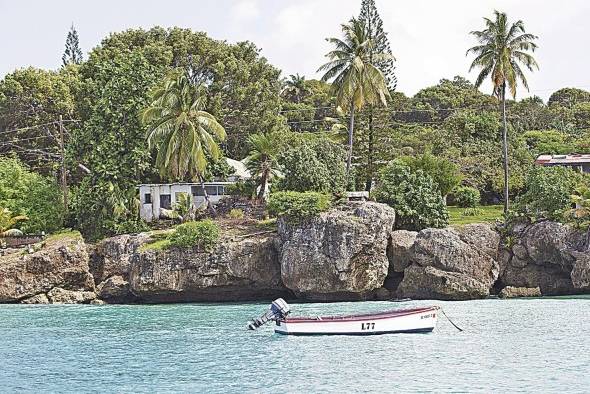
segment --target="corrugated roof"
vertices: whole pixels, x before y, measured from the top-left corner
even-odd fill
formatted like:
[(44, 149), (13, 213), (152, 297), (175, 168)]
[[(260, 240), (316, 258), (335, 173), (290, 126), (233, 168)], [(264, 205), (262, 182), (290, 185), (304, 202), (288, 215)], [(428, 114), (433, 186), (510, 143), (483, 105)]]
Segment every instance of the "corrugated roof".
[(560, 165), (573, 165), (590, 164), (590, 154), (571, 154), (567, 155), (539, 155), (535, 162), (542, 165)]

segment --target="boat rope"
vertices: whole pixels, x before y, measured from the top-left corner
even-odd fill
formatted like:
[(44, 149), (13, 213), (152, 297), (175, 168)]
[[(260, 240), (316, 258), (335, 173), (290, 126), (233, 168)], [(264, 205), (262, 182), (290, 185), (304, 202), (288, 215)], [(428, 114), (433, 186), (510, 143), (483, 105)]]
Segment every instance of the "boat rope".
[(440, 310), (447, 320), (460, 332), (461, 332), (464, 330), (459, 327), (448, 317), (444, 311), (445, 310), (441, 308)]

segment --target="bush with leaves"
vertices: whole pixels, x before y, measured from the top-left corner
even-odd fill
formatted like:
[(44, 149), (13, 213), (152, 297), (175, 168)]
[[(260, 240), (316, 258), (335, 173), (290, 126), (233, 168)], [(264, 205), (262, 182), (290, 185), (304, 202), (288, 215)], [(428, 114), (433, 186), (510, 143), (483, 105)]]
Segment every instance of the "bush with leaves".
[(460, 186), (454, 189), (453, 194), (454, 200), (457, 206), (464, 208), (475, 208), (480, 202), (481, 197), (479, 190), (471, 187), (465, 186)]
[(270, 214), (277, 217), (282, 216), (287, 217), (288, 219), (297, 221), (316, 216), (327, 210), (331, 207), (331, 197), (329, 194), (314, 192), (305, 192), (284, 191), (271, 194), (267, 207)]
[(527, 174), (525, 192), (516, 200), (515, 209), (519, 215), (528, 217), (533, 220), (546, 219), (562, 221), (565, 212), (572, 207), (571, 196), (575, 189), (583, 180), (583, 175), (571, 169), (564, 167), (536, 167)]
[(228, 217), (232, 219), (243, 219), (245, 215), (243, 210), (238, 208), (234, 208), (230, 210), (228, 214)]
[(440, 192), (431, 178), (421, 170), (412, 171), (402, 160), (394, 160), (381, 170), (379, 183), (375, 192), (376, 200), (387, 204), (396, 209), (396, 228), (418, 231), (430, 227), (444, 228), (448, 223), (449, 215)]
[(0, 158), (0, 206), (9, 210), (14, 214), (28, 217), (27, 221), (20, 222), (15, 226), (26, 233), (39, 233), (43, 231), (47, 233), (53, 232), (61, 228), (63, 224), (63, 207), (61, 191), (54, 180), (31, 171), (21, 162), (15, 158)]
[(184, 248), (192, 248), (196, 247), (200, 250), (205, 251), (211, 250), (219, 238), (219, 227), (212, 220), (204, 220), (200, 221), (187, 222), (177, 226), (174, 231), (168, 237), (168, 241), (170, 242), (170, 246)]
[(298, 144), (286, 150), (281, 156), (279, 161), (284, 176), (279, 185), (280, 190), (289, 190), (302, 192), (311, 191), (332, 193), (336, 194), (344, 192), (346, 188), (346, 153), (339, 145), (325, 138), (316, 138), (318, 139), (303, 140)]
[(428, 152), (414, 156), (405, 156), (400, 159), (407, 164), (412, 171), (421, 170), (426, 174), (430, 176), (440, 190), (442, 196), (445, 196), (451, 192), (461, 181), (462, 177), (457, 165), (445, 158), (436, 156)]

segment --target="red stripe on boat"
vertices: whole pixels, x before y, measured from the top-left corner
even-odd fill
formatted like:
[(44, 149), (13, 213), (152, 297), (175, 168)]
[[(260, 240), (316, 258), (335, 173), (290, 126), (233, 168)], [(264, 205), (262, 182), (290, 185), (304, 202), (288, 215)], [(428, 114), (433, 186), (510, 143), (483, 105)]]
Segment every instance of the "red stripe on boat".
[(330, 316), (314, 318), (304, 317), (289, 317), (282, 320), (286, 323), (311, 323), (309, 322), (318, 323), (343, 322), (351, 321), (372, 320), (386, 319), (388, 318), (404, 316), (437, 310), (437, 307), (429, 307), (427, 308), (420, 308), (403, 310), (389, 311), (370, 314), (339, 316)]

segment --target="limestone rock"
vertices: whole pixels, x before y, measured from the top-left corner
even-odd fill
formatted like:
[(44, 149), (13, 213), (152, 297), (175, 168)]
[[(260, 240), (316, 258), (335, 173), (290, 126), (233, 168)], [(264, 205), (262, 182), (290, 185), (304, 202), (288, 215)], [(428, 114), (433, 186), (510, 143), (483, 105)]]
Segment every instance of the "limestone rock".
[(130, 268), (130, 260), (132, 256), (142, 244), (146, 243), (150, 238), (147, 233), (142, 233), (137, 235), (121, 235), (105, 239), (100, 242), (93, 247), (90, 253), (90, 270), (97, 285), (112, 276), (120, 276), (127, 279)]
[(36, 295), (26, 299), (22, 300), (21, 303), (26, 304), (48, 304), (50, 303), (48, 298), (46, 294), (42, 293), (37, 295)]
[(389, 261), (389, 271), (402, 272), (411, 264), (411, 248), (414, 244), (418, 233), (413, 231), (401, 230), (392, 232), (389, 242), (388, 249), (387, 249)]
[(501, 298), (507, 298), (530, 297), (541, 297), (541, 291), (539, 287), (532, 288), (524, 287), (520, 287), (506, 286), (500, 291), (499, 296)]
[(135, 301), (135, 296), (130, 292), (129, 283), (121, 276), (117, 275), (109, 278), (97, 286), (97, 294), (100, 299), (110, 303), (126, 303)]
[(237, 239), (222, 239), (210, 253), (199, 252), (191, 249), (174, 248), (167, 250), (150, 250), (133, 254), (129, 278), (130, 291), (141, 301), (148, 302), (222, 301), (239, 301), (265, 298), (270, 299), (288, 294), (280, 281), (280, 268), (275, 243), (276, 234), (267, 234)]
[(398, 292), (401, 296), (416, 299), (462, 300), (466, 300), (484, 298), (489, 294), (489, 287), (485, 284), (464, 273), (445, 271), (432, 266), (421, 266), (417, 264), (413, 264), (405, 270), (404, 278), (399, 287)]
[(96, 298), (96, 293), (88, 291), (83, 291), (67, 290), (59, 287), (55, 287), (47, 293), (47, 297), (52, 304), (79, 304), (88, 303)]
[(98, 299), (95, 299), (90, 302), (91, 305), (106, 305), (106, 302), (102, 300)]
[(576, 259), (571, 272), (571, 277), (572, 283), (575, 289), (580, 290), (586, 291), (590, 291), (590, 250), (585, 253), (573, 253)]
[(278, 226), (281, 243), (280, 259), (282, 280), (286, 287), (292, 290), (298, 297), (315, 300), (369, 299), (372, 292), (382, 287), (388, 272), (388, 260), (386, 251), (389, 237), (395, 223), (395, 211), (385, 204), (366, 202), (351, 202), (323, 213), (318, 217), (306, 220), (300, 223), (290, 223), (283, 219), (279, 219)]
[(18, 253), (0, 257), (0, 302), (13, 302), (47, 292), (56, 287), (70, 289), (94, 291), (94, 282), (88, 267), (88, 256), (83, 239), (78, 236), (60, 236), (46, 240), (43, 248), (31, 254), (24, 254)]

